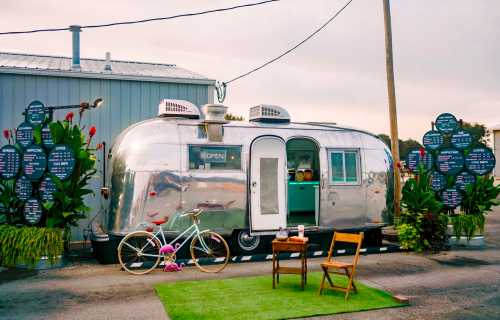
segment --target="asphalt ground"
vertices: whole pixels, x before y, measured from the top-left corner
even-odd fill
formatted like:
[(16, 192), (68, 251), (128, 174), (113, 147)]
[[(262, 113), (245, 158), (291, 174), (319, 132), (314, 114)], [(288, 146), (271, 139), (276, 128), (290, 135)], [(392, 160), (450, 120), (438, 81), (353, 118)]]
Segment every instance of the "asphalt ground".
[[(100, 265), (92, 259), (82, 259), (63, 269), (46, 271), (6, 270), (0, 273), (0, 319), (169, 319), (153, 289), (154, 283), (171, 281), (239, 277), (268, 274), (271, 287), (271, 262), (256, 262), (231, 264), (220, 274), (204, 274), (194, 267), (189, 267), (178, 273), (166, 273), (158, 269), (147, 275), (134, 276), (121, 271), (118, 265)], [(312, 318), (317, 319), (500, 319), (500, 207), (487, 217), (486, 236), (486, 247), (482, 249), (470, 249), (458, 248), (437, 254), (390, 253), (362, 256), (358, 269), (358, 279), (376, 287), (409, 297), (411, 306), (403, 308), (396, 308)], [(308, 259), (309, 270), (319, 270), (319, 264), (324, 258)], [(339, 258), (346, 261), (352, 258), (347, 256)], [(284, 263), (291, 264), (298, 262), (291, 260)]]

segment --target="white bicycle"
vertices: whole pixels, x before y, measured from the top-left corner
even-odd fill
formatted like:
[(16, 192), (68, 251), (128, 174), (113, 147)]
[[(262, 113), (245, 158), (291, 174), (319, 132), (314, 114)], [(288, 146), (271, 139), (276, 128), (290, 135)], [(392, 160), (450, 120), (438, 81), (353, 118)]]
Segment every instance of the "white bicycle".
[[(129, 234), (121, 241), (118, 247), (118, 259), (123, 269), (132, 274), (138, 275), (147, 273), (155, 269), (163, 258), (166, 263), (171, 263), (176, 261), (176, 254), (191, 238), (190, 248), (190, 252), (194, 263), (201, 271), (205, 272), (214, 273), (222, 271), (228, 263), (230, 254), (228, 245), (222, 236), (209, 230), (200, 230), (198, 225), (200, 221), (199, 218), (203, 211), (198, 208), (180, 215), (183, 217), (189, 216), (193, 223), (174, 239), (167, 244), (161, 225), (167, 221), (166, 219), (153, 221), (160, 229), (155, 233), (144, 231), (136, 231)], [(169, 253), (162, 253), (161, 248), (168, 245), (172, 246), (173, 251)], [(199, 264), (207, 258), (211, 259), (209, 264)], [(180, 245), (176, 245), (181, 238), (184, 238)]]

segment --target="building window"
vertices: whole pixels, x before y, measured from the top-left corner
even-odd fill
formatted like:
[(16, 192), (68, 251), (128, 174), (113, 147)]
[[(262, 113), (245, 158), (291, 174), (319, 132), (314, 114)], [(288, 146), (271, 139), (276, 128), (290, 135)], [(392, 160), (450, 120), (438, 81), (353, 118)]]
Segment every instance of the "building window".
[(241, 146), (189, 146), (189, 170), (241, 170)]
[(359, 152), (356, 150), (330, 150), (329, 153), (330, 184), (341, 185), (356, 185), (360, 184), (360, 169)]

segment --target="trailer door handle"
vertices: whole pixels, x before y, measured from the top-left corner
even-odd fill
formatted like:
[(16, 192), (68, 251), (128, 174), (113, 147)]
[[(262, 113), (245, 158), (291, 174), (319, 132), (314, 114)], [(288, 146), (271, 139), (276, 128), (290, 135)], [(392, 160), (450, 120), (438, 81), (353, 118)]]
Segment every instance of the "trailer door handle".
[(256, 180), (255, 182), (254, 180), (251, 185), (253, 185), (251, 186), (255, 188), (257, 184)]

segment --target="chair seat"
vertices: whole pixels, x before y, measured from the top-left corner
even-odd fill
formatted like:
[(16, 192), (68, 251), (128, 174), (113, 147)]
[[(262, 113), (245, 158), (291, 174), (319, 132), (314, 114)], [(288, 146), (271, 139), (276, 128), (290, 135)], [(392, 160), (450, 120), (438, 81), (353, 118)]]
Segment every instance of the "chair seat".
[(321, 263), (321, 266), (329, 268), (329, 267), (338, 268), (352, 268), (354, 264), (350, 263), (346, 263), (339, 261), (332, 260), (330, 261), (329, 261)]
[(166, 223), (168, 219), (166, 218), (161, 219), (153, 220), (152, 223), (158, 226), (159, 225)]

